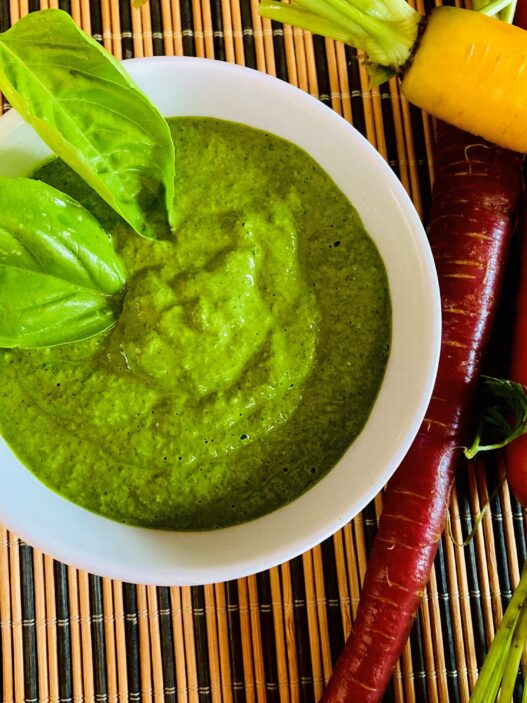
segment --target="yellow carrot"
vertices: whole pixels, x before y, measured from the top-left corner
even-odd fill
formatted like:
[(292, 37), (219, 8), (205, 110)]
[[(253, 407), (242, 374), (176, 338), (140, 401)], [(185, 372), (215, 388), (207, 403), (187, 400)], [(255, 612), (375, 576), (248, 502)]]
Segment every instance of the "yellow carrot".
[(292, 24), (341, 40), (366, 52), (373, 83), (379, 83), (393, 75), (400, 76), (402, 93), (411, 102), (445, 121), (497, 144), (516, 151), (527, 152), (527, 32), (490, 16), (490, 12), (503, 10), (512, 0), (493, 0), (485, 10), (486, 14), (454, 7), (438, 7), (425, 18), (411, 8), (405, 0), (294, 0), (290, 3), (264, 0), (260, 5), (260, 13), (267, 17)]
[(409, 101), (449, 123), (515, 151), (527, 151), (527, 72), (527, 31), (473, 11), (446, 6), (435, 9), (431, 14), (413, 59), (402, 80), (402, 92)]

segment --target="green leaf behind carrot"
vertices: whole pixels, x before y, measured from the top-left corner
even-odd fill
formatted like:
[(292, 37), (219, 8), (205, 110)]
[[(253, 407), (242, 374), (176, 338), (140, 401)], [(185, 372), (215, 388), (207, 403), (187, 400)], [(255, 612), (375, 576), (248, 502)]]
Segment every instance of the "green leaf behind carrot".
[(465, 449), (465, 456), (470, 460), (480, 452), (502, 448), (514, 440), (527, 432), (527, 390), (522, 384), (506, 379), (482, 376), (482, 386), (480, 394), (480, 404), (481, 412), (475, 436), (471, 446)]
[(0, 36), (0, 89), (18, 112), (29, 122), (51, 149), (69, 165), (140, 234), (149, 238), (160, 238), (166, 235), (172, 218), (174, 168), (174, 149), (167, 123), (155, 107), (133, 82), (120, 64), (93, 39), (79, 29), (68, 14), (60, 10), (45, 10), (27, 15)]
[(44, 183), (28, 179), (0, 177), (0, 347), (35, 347), (56, 345), (85, 339), (108, 329), (115, 323), (116, 296), (123, 287), (125, 279), (123, 264), (113, 248), (109, 238), (89, 212), (76, 201)]

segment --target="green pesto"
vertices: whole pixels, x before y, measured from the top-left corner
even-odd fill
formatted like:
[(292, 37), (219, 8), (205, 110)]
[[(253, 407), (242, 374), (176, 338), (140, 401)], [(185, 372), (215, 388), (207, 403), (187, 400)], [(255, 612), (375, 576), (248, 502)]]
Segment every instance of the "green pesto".
[(176, 529), (207, 529), (242, 522), (276, 509), (298, 496), (329, 471), (363, 427), (383, 377), (390, 345), (391, 313), (385, 266), (353, 207), (322, 169), (305, 152), (277, 137), (233, 123), (204, 118), (177, 118), (170, 120), (176, 155), (176, 234), (156, 242), (139, 237), (60, 161), (51, 161), (35, 176), (79, 199), (108, 230), (126, 265), (128, 281), (119, 322), (109, 333), (81, 343), (33, 350), (3, 350), (0, 354), (0, 431), (20, 459), (39, 479), (64, 496), (93, 511), (126, 523)]

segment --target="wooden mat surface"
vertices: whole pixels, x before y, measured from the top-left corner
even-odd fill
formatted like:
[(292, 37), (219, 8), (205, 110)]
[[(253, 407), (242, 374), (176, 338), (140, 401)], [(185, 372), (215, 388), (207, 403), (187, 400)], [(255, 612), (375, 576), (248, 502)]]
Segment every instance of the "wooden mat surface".
[[(0, 528), (0, 608), (2, 673), (0, 691), (2, 701), (213, 701), (296, 701), (308, 703), (318, 699), (352, 623), (381, 504), (381, 495), (351, 523), (317, 548), (284, 565), (240, 581), (194, 588), (162, 588), (135, 586), (97, 577), (57, 563)], [(46, 7), (61, 7), (119, 58), (155, 55), (197, 55), (248, 65), (292, 83), (315, 96), (351, 121), (377, 148), (398, 175), (425, 221), (430, 204), (432, 121), (400, 98), (395, 80), (371, 93), (365, 71), (354, 51), (318, 37), (260, 20), (256, 0), (152, 0), (138, 10), (127, 0), (0, 0), (0, 30), (5, 30), (22, 15)], [(451, 531), (443, 536), (432, 576), (413, 632), (386, 696), (386, 701), (467, 701), (489, 643), (526, 558), (525, 515), (509, 495), (499, 458), (461, 466), (451, 508)], [(461, 546), (474, 526), (475, 517), (486, 504), (488, 508), (469, 546)]]

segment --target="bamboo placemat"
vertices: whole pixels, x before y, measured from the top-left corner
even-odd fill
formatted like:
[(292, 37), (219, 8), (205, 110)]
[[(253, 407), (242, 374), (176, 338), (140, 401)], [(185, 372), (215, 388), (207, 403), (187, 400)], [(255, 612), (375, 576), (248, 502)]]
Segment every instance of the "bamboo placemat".
[[(308, 703), (317, 701), (352, 623), (383, 497), (379, 496), (354, 520), (328, 541), (284, 565), (238, 581), (202, 587), (170, 588), (136, 586), (94, 576), (54, 561), (0, 528), (0, 645), (2, 662), (1, 695), (3, 701), (107, 701), (250, 702), (275, 701)], [(257, 0), (152, 0), (138, 10), (127, 0), (0, 0), (0, 30), (4, 30), (29, 11), (60, 6), (118, 58), (166, 54), (203, 56), (239, 63), (275, 75), (311, 93), (353, 123), (378, 149), (404, 184), (425, 221), (429, 210), (432, 174), (432, 121), (400, 97), (396, 80), (370, 92), (367, 75), (356, 53), (345, 46), (258, 18)], [(386, 702), (467, 701), (488, 646), (516, 583), (526, 554), (525, 515), (509, 494), (500, 457), (461, 466), (451, 506), (451, 531), (444, 534), (428, 588), (408, 644), (393, 677)], [(466, 547), (461, 546), (474, 527), (475, 516), (486, 506), (482, 521)], [(508, 328), (505, 320), (500, 333), (505, 340)]]

